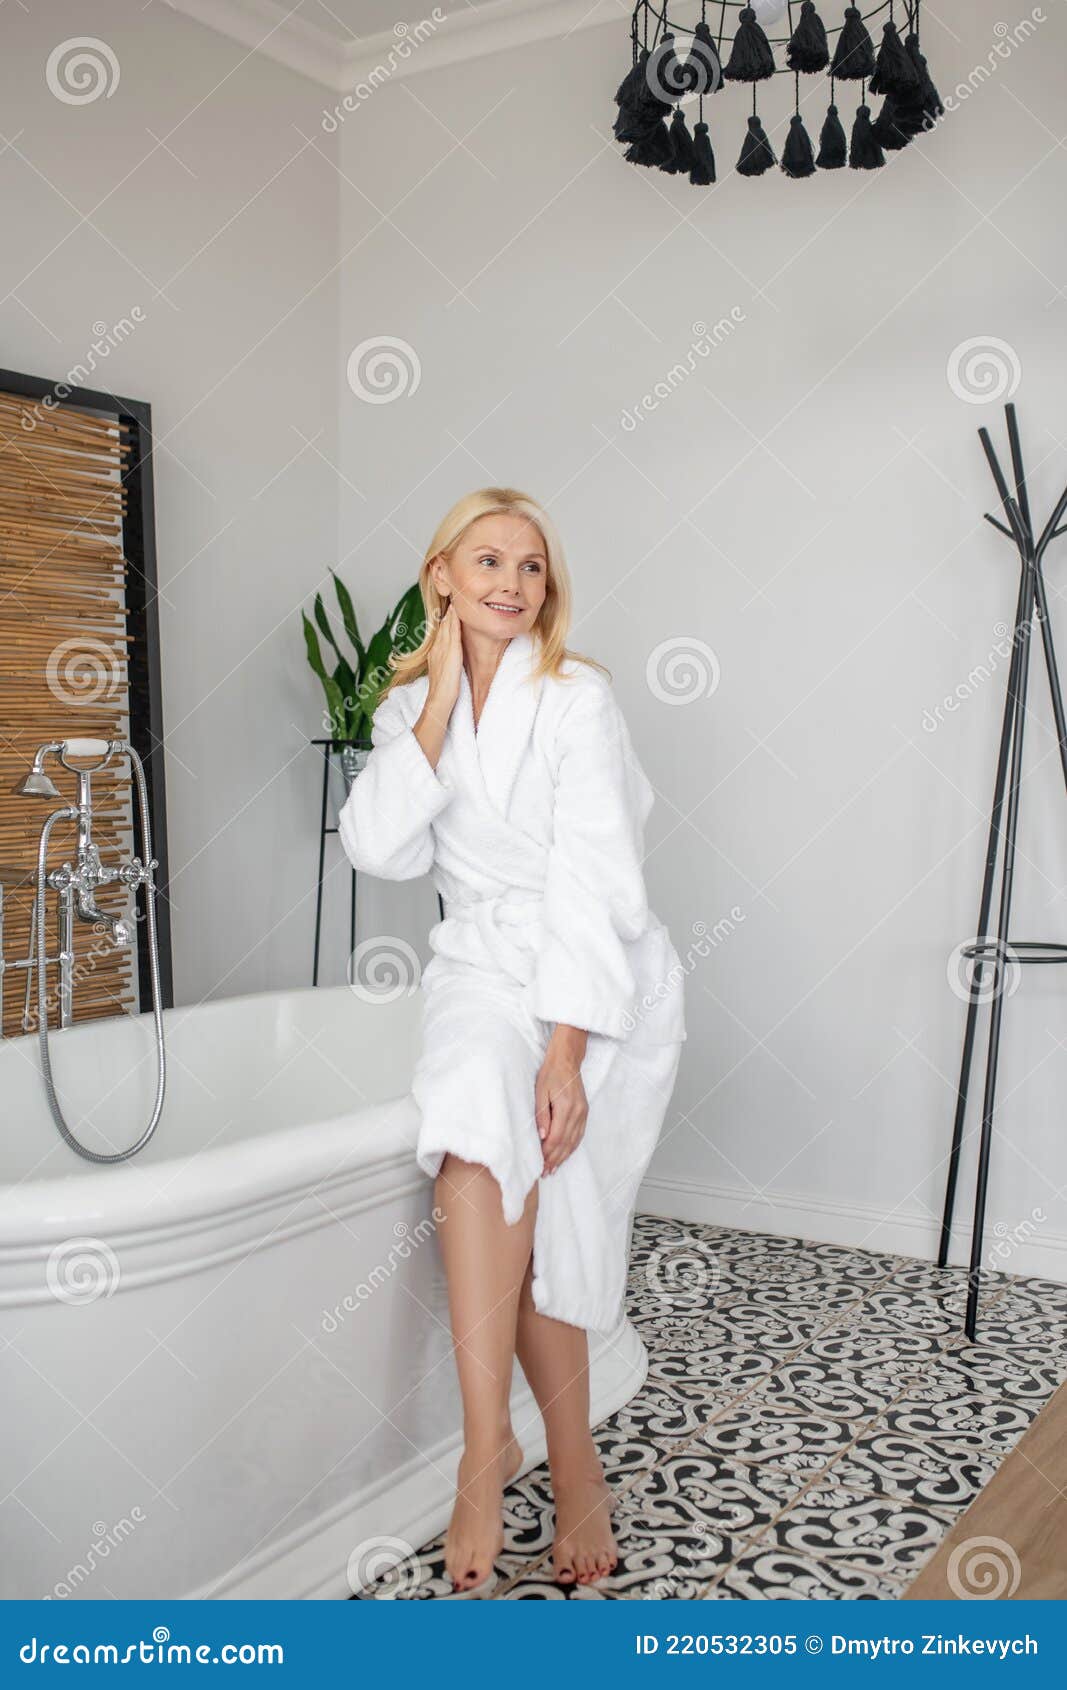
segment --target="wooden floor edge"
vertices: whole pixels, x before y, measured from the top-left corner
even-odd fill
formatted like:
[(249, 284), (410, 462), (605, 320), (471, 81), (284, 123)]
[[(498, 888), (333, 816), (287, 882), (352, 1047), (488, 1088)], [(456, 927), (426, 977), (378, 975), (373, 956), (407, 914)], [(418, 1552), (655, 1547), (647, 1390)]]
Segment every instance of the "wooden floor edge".
[(975, 1500), (962, 1515), (931, 1560), (902, 1595), (903, 1600), (1002, 1599), (1067, 1600), (1067, 1382), (1057, 1390)]

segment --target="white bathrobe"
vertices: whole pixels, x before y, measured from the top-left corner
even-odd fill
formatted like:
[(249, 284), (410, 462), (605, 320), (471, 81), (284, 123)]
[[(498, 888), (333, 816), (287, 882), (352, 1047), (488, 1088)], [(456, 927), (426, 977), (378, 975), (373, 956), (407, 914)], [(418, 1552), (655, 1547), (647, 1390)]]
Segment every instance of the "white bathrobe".
[[(428, 935), (433, 957), (423, 975), (423, 1047), (412, 1086), (422, 1118), (416, 1150), (419, 1165), (433, 1177), (447, 1152), (488, 1167), (500, 1185), (505, 1220), (517, 1222), (532, 1185), (541, 1180), (533, 1248), (532, 1298), (541, 1313), (596, 1331), (611, 1331), (623, 1312), (628, 1223), (669, 1102), (685, 1033), (681, 965), (664, 926), (648, 910), (642, 867), (644, 823), (653, 799), (607, 677), (583, 663), (567, 662), (568, 679), (533, 678), (534, 638), (521, 633), (506, 646), (476, 729), (466, 671), (435, 771), (412, 731), (427, 696), (427, 678), (392, 689), (375, 712), (372, 752), (339, 816), (339, 835), (355, 868), (391, 880), (432, 874), (446, 913)], [(583, 1140), (557, 1171), (543, 1177), (533, 1089), (550, 1034), (558, 1022), (590, 1032), (581, 1074), (590, 1109)]]

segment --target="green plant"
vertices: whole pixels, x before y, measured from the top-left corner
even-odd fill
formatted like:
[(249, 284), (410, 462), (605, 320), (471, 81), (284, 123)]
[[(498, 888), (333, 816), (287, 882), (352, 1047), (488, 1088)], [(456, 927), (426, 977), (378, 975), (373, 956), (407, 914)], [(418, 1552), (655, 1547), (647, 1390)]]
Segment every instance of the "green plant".
[[(352, 599), (342, 580), (331, 570), (344, 631), (355, 657), (347, 657), (336, 640), (321, 594), (315, 594), (314, 626), (304, 612), (302, 618), (308, 663), (322, 684), (326, 698), (328, 731), (334, 740), (369, 739), (374, 711), (391, 672), (389, 655), (411, 651), (421, 643), (425, 629), (423, 602), (417, 582), (408, 588), (385, 621), (365, 646), (361, 638)], [(337, 659), (331, 674), (327, 668), (318, 636), (320, 632)]]

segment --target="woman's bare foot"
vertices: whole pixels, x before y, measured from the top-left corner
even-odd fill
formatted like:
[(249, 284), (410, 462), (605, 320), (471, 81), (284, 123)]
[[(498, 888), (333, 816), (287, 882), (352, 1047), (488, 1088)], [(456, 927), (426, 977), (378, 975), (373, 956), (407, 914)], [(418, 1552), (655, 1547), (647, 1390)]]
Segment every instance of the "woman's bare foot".
[(456, 1499), (445, 1542), (445, 1570), (451, 1579), (454, 1594), (475, 1589), (488, 1580), (503, 1544), (502, 1491), (518, 1471), (522, 1461), (522, 1451), (510, 1427), (500, 1448), (481, 1450), (472, 1445), (465, 1447), (459, 1463)]
[(577, 1470), (552, 1474), (556, 1511), (556, 1533), (553, 1548), (553, 1564), (557, 1582), (589, 1584), (609, 1574), (618, 1565), (618, 1552), (611, 1525), (614, 1496), (604, 1477), (598, 1458), (594, 1455)]

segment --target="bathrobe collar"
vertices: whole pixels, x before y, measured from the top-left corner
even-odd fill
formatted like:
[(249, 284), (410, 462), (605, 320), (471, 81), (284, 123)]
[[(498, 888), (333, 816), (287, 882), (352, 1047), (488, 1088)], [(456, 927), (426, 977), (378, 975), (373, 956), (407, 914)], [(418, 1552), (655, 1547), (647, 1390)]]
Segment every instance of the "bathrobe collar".
[(530, 679), (538, 650), (532, 634), (524, 632), (511, 639), (503, 652), (475, 732), (471, 689), (465, 668), (461, 669), (460, 692), (450, 725), (455, 751), (465, 766), (478, 775), (488, 802), (502, 816), (506, 816), (515, 776), (530, 739), (544, 678)]

